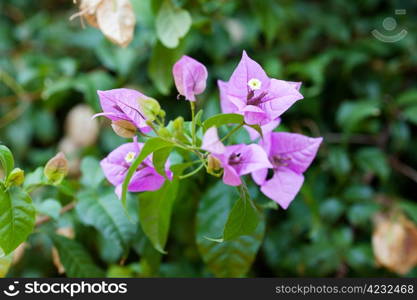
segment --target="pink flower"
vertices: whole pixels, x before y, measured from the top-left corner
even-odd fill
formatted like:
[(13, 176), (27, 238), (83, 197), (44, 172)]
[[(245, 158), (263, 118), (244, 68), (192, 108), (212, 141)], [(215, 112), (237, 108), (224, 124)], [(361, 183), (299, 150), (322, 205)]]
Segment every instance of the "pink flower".
[(228, 146), (224, 146), (219, 139), (216, 128), (214, 127), (208, 129), (203, 138), (202, 149), (211, 152), (212, 155), (219, 160), (223, 169), (224, 169), (223, 180), (226, 185), (237, 186), (242, 183), (240, 176), (249, 174), (255, 171), (269, 168), (273, 168), (264, 150), (259, 145), (255, 144), (246, 145), (242, 144)]
[(205, 90), (206, 86), (206, 82), (208, 75), (206, 67), (202, 64), (196, 60), (188, 56), (182, 56), (182, 58), (177, 61), (173, 67), (173, 75), (176, 87), (179, 93), (184, 96), (187, 100), (191, 101), (195, 101), (195, 95), (201, 94)]
[[(131, 122), (134, 125), (140, 130), (145, 133), (151, 131), (151, 128), (147, 125), (146, 120), (145, 113), (140, 103), (145, 101), (150, 98), (137, 91), (130, 89), (121, 88), (119, 89), (115, 89), (104, 91), (97, 91), (103, 112), (95, 115), (94, 117), (100, 116), (104, 116), (113, 121), (123, 120)], [(142, 104), (146, 106), (146, 103)]]
[(242, 58), (240, 62), (228, 82), (218, 81), (218, 85), (220, 90), (221, 105), (223, 113), (238, 113), (243, 115), (247, 124), (254, 125), (264, 125), (279, 118), (283, 113), (297, 101), (303, 98), (299, 91), (301, 83), (290, 82), (269, 78), (259, 64), (247, 56), (246, 52), (243, 51)]
[[(110, 183), (116, 187), (115, 191), (119, 198), (121, 197), (122, 185), (130, 166), (140, 152), (144, 144), (135, 142), (133, 143), (127, 143), (120, 146), (114, 150), (105, 158), (100, 163), (100, 164), (106, 177)], [(166, 179), (156, 171), (152, 163), (152, 155), (150, 155), (139, 166), (133, 176), (128, 186), (128, 191), (134, 192), (149, 191), (154, 191), (159, 189), (163, 184)], [(166, 165), (166, 173), (168, 178), (172, 179), (172, 173), (169, 169), (169, 165)]]
[(287, 209), (289, 205), (293, 200), (303, 184), (304, 178), (303, 174), (309, 166), (315, 157), (323, 138), (312, 138), (297, 134), (281, 132), (273, 132), (264, 137), (259, 143), (266, 152), (273, 167), (273, 174), (272, 178), (268, 178), (268, 167), (252, 173), (253, 180), (261, 186), (261, 191), (267, 196), (279, 204), (282, 208)]

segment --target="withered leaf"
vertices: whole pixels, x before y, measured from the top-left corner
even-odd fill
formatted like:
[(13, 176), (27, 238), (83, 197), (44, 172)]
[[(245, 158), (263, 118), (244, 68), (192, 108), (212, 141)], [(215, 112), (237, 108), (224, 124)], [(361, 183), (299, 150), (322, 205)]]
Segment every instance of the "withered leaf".
[(411, 269), (417, 265), (417, 228), (415, 224), (410, 221), (403, 215), (393, 217), (387, 216), (379, 217), (376, 223), (372, 237), (372, 244), (374, 253), (377, 263), (394, 272), (402, 275), (408, 273)]
[(69, 18), (71, 19), (80, 16), (88, 22), (91, 26), (99, 28), (108, 39), (119, 46), (125, 47), (132, 41), (135, 27), (136, 21), (132, 6), (129, 0), (81, 0), (79, 7), (80, 11)]
[(118, 45), (125, 47), (132, 41), (136, 21), (132, 6), (129, 0), (103, 0), (97, 8), (96, 17), (98, 26), (103, 33), (109, 40)]

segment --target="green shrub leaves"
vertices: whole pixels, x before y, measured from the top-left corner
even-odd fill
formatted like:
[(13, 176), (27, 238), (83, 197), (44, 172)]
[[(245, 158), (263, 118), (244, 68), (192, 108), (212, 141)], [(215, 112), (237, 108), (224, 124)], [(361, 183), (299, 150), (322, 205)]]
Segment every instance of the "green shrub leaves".
[[(208, 237), (219, 237), (227, 221), (227, 217), (231, 209), (236, 198), (236, 194), (233, 188), (219, 182), (211, 187), (200, 200), (197, 216), (197, 232), (196, 240), (198, 247), (200, 253), (209, 270), (217, 277), (240, 277), (245, 276), (252, 264), (263, 239), (265, 224), (264, 218), (260, 221), (255, 232), (250, 235), (240, 236), (232, 240), (219, 243), (208, 239)], [(235, 237), (237, 235), (235, 230), (229, 229), (228, 237)], [(230, 223), (235, 221), (240, 218), (232, 215)]]
[(23, 242), (24, 242), (32, 231), (35, 223), (35, 209), (32, 203), (32, 201), (28, 194), (20, 188), (13, 187), (6, 191), (0, 189), (0, 247), (6, 255), (10, 253)]

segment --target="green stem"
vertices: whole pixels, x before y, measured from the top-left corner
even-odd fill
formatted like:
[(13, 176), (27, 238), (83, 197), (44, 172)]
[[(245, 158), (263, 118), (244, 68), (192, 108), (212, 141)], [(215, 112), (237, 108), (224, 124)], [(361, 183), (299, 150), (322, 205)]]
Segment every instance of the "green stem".
[(16, 107), (4, 115), (0, 120), (0, 128), (4, 127), (15, 120), (20, 117), (29, 106), (27, 99), (25, 90), (23, 88), (14, 78), (4, 71), (0, 69), (0, 82), (2, 82), (11, 89), (13, 93), (17, 96), (20, 102)]
[(221, 139), (221, 142), (225, 141), (227, 139), (231, 136), (241, 128), (243, 127), (244, 123), (243, 123), (239, 125), (233, 129), (226, 135)]
[(205, 165), (203, 162), (200, 166), (189, 173), (178, 177), (181, 179), (184, 179), (192, 176), (199, 172)]
[(194, 101), (190, 101), (191, 110), (192, 122), (192, 146), (196, 146), (196, 130), (195, 113), (195, 103)]

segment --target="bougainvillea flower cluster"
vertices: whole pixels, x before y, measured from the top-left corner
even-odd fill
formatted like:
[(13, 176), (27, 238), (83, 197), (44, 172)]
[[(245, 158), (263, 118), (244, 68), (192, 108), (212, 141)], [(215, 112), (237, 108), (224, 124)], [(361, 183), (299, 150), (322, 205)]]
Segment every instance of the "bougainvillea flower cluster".
[[(304, 181), (304, 173), (312, 162), (322, 141), (322, 138), (311, 138), (300, 134), (275, 131), (280, 123), (282, 114), (303, 97), (300, 92), (301, 83), (269, 78), (260, 65), (243, 52), (242, 58), (228, 82), (218, 81), (221, 108), (224, 114), (235, 114), (243, 116), (244, 123), (238, 126), (245, 127), (253, 143), (249, 144), (225, 144), (226, 140), (235, 131), (231, 131), (221, 139), (216, 126), (206, 129), (203, 135), (199, 137), (195, 127), (194, 110), (198, 95), (204, 92), (208, 75), (206, 67), (192, 57), (184, 56), (173, 66), (173, 77), (178, 93), (191, 103), (193, 120), (190, 122), (192, 138), (179, 141), (174, 137), (170, 138), (169, 131), (162, 121), (154, 122), (163, 114), (157, 101), (129, 88), (98, 92), (103, 112), (96, 115), (108, 117), (117, 127), (116, 133), (124, 137), (133, 137), (133, 142), (122, 145), (109, 154), (101, 163), (104, 173), (109, 182), (116, 187), (116, 193), (121, 196), (122, 186), (132, 162), (138, 157), (145, 144), (137, 142), (137, 137), (130, 135), (132, 126), (137, 129), (142, 136), (151, 133), (157, 136), (164, 131), (163, 139), (173, 145), (186, 150), (197, 156), (202, 168), (206, 167), (207, 172), (214, 175), (211, 169), (214, 164), (221, 170), (224, 184), (238, 186), (246, 184), (241, 176), (250, 174), (262, 193), (277, 203), (286, 210), (299, 191)], [(134, 192), (159, 190), (166, 180), (172, 180), (173, 174), (169, 166), (169, 159), (165, 164), (165, 177), (156, 171), (150, 154), (147, 158), (140, 162), (128, 184), (128, 191)], [(200, 167), (189, 174), (194, 175)], [(186, 131), (180, 125), (180, 130)]]

